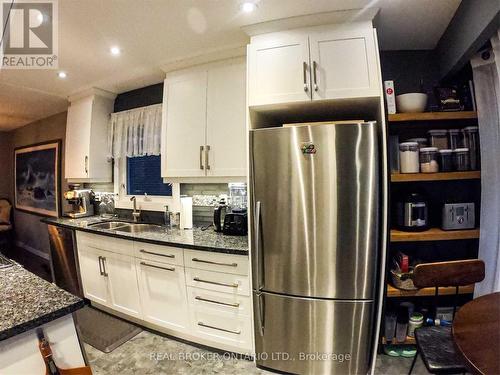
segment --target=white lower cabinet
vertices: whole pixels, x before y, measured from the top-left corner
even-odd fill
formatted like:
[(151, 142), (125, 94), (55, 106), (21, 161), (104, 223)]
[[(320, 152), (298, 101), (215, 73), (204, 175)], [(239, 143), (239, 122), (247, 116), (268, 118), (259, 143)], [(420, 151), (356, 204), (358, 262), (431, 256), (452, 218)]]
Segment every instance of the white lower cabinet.
[(189, 323), (186, 291), (184, 273), (184, 267), (138, 259), (136, 261), (143, 315), (144, 320), (160, 326), (181, 332), (187, 332)]
[(132, 317), (134, 322), (141, 321), (147, 326), (184, 339), (221, 349), (247, 354), (253, 351), (252, 310), (247, 256), (220, 254), (145, 243), (77, 232), (77, 243), (81, 278), (85, 297), (111, 311), (116, 311), (121, 317)]

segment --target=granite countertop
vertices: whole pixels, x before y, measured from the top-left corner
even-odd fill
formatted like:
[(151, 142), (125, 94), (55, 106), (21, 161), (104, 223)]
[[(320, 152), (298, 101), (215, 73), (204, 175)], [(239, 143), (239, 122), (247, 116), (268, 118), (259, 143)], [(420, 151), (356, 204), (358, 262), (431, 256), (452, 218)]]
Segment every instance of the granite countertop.
[(103, 219), (98, 216), (90, 216), (92, 217), (79, 218), (75, 219), (69, 218), (52, 218), (42, 219), (42, 222), (54, 225), (87, 232), (150, 243), (174, 246), (191, 249), (232, 254), (244, 255), (248, 255), (248, 236), (230, 236), (215, 232), (212, 227), (204, 231), (200, 228), (196, 228), (188, 230), (174, 229), (165, 229), (164, 231), (156, 233), (134, 233), (122, 232), (110, 229), (99, 229), (91, 226), (91, 224), (106, 221), (123, 221), (121, 220)]
[(0, 269), (0, 341), (5, 340), (11, 337), (30, 330), (71, 313), (85, 306), (85, 302), (80, 298), (73, 295), (61, 289), (54, 284), (48, 282), (23, 268), (19, 264), (15, 264), (8, 268)]

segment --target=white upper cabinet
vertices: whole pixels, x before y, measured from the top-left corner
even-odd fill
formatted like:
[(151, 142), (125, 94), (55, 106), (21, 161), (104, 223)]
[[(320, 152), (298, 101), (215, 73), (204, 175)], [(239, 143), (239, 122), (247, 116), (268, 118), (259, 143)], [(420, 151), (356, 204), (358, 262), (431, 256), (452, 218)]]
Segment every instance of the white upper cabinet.
[(245, 64), (241, 62), (211, 68), (208, 72), (207, 107), (207, 122), (206, 143), (208, 158), (206, 169), (207, 176), (246, 176), (246, 170), (246, 69)]
[(249, 105), (261, 105), (311, 100), (309, 64), (309, 47), (307, 35), (299, 36), (290, 36), (286, 35), (261, 42), (250, 44), (248, 50), (249, 76)]
[(113, 108), (115, 95), (101, 90), (92, 89), (91, 91), (70, 97), (70, 105), (68, 109), (65, 148), (65, 178), (73, 181), (90, 182), (112, 182), (112, 164), (108, 157), (108, 148), (107, 144), (109, 115), (113, 112)]
[(205, 176), (204, 161), (205, 156), (204, 151), (205, 144), (207, 96), (207, 71), (195, 71), (165, 80), (164, 88), (162, 134), (162, 177), (194, 177)]
[(248, 49), (249, 81), (249, 106), (256, 106), (320, 100), (367, 97), (380, 95), (380, 85), (377, 72), (377, 50), (372, 26), (370, 22), (315, 27), (260, 35), (253, 38)]
[(380, 95), (380, 85), (377, 72), (377, 54), (373, 30), (368, 27), (363, 28), (339, 27), (340, 29), (313, 33), (309, 36), (311, 60), (313, 99), (334, 99), (376, 96)]
[(246, 176), (246, 70), (244, 57), (210, 64), (168, 74), (164, 86), (164, 96), (162, 134), (162, 177), (188, 179), (197, 178), (212, 179), (216, 177), (219, 181)]

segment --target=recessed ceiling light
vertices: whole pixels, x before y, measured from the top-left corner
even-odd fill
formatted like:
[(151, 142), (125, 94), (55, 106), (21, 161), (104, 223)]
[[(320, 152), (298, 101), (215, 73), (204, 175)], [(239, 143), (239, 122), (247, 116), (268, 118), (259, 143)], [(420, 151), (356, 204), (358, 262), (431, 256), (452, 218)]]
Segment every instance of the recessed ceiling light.
[(57, 72), (59, 73), (57, 74), (59, 78), (63, 79), (67, 77), (67, 73), (63, 71), (59, 71), (61, 72)]
[(249, 13), (255, 10), (257, 6), (256, 7), (256, 3), (252, 2), (244, 2), (242, 5), (242, 11), (246, 13)]
[(114, 46), (110, 48), (110, 53), (115, 56), (120, 55), (121, 51), (120, 47)]

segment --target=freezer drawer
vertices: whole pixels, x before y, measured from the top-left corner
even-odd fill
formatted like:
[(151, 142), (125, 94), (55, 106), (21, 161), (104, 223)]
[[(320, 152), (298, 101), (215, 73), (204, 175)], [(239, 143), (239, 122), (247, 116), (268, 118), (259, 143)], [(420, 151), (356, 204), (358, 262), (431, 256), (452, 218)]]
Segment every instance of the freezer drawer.
[(256, 353), (256, 361), (257, 365), (280, 371), (298, 374), (367, 374), (369, 370), (373, 319), (373, 301), (359, 301), (332, 300), (292, 297), (266, 293), (254, 294), (254, 317)]
[(380, 166), (376, 122), (350, 124), (305, 126), (288, 128), (259, 129), (250, 132), (251, 157), (252, 207), (253, 230), (252, 243), (254, 289), (290, 295), (338, 299), (374, 299), (378, 262), (380, 188)]

